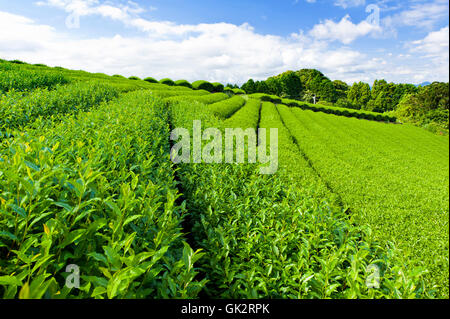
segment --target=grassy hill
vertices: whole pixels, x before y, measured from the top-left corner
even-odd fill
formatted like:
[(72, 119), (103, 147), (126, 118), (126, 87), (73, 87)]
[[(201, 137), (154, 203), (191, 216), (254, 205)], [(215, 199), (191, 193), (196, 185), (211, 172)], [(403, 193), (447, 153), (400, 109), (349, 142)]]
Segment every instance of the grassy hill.
[[(439, 136), (417, 127), (397, 124), (393, 117), (377, 117), (368, 112), (304, 104), (267, 95), (247, 95), (222, 88), (218, 83), (177, 81), (127, 78), (0, 60), (0, 295), (4, 298), (386, 298), (448, 298), (449, 260), (449, 136)], [(233, 164), (173, 163), (171, 159), (171, 129), (186, 128), (192, 135), (194, 120), (201, 120), (202, 128), (216, 128), (223, 132), (228, 128), (277, 129), (279, 168), (275, 175), (260, 175), (258, 163)], [(75, 265), (81, 275), (78, 289), (71, 279), (69, 265)], [(260, 143), (258, 152), (271, 151)]]

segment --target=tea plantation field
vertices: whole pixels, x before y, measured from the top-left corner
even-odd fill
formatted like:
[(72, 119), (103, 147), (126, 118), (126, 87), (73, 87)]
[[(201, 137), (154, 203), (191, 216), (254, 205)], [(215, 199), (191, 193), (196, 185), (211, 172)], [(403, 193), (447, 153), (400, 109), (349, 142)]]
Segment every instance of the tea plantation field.
[[(144, 79), (99, 74), (0, 60), (0, 297), (5, 298), (284, 298), (292, 299), (344, 298), (449, 298), (449, 139), (412, 126), (397, 124), (394, 118), (344, 110), (331, 110), (271, 96), (243, 94), (240, 90), (226, 90), (218, 83)], [(237, 128), (266, 129), (269, 138), (271, 128), (277, 128), (279, 168), (275, 175), (261, 175), (259, 163), (234, 164), (172, 163), (170, 132), (175, 128), (185, 128), (192, 134), (194, 120), (201, 120), (202, 128)], [(76, 265), (80, 277), (78, 287), (68, 284), (70, 265)], [(259, 152), (270, 151), (269, 145), (259, 144)]]

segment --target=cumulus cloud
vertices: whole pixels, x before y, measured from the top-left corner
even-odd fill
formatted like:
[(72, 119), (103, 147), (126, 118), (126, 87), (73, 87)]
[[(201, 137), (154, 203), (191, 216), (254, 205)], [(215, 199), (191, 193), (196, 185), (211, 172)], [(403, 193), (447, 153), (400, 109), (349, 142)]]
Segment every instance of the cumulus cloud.
[(340, 22), (335, 22), (331, 20), (327, 20), (321, 24), (315, 25), (313, 29), (308, 33), (313, 37), (317, 39), (326, 40), (339, 41), (345, 44), (349, 44), (359, 37), (365, 36), (371, 33), (382, 31), (378, 25), (368, 23), (367, 21), (363, 21), (358, 24), (355, 24), (350, 21), (350, 16), (346, 14), (346, 16), (339, 21)]
[[(328, 45), (324, 42), (316, 41), (300, 34), (295, 34), (287, 38), (278, 36), (257, 34), (250, 25), (244, 24), (239, 26), (226, 23), (190, 25), (179, 25), (167, 22), (152, 22), (142, 19), (132, 19), (139, 29), (146, 32), (142, 36), (134, 37), (117, 36), (91, 39), (72, 39), (69, 34), (60, 33), (48, 26), (42, 26), (27, 18), (2, 12), (0, 16), (0, 28), (18, 30), (15, 34), (0, 33), (0, 55), (7, 58), (18, 58), (35, 63), (44, 63), (52, 65), (60, 65), (70, 68), (115, 74), (162, 77), (185, 78), (192, 81), (199, 79), (241, 83), (249, 78), (262, 79), (289, 69), (299, 69), (303, 67), (312, 67), (319, 68), (330, 75), (338, 68), (344, 69), (350, 65), (364, 61), (364, 55), (348, 48), (327, 49)], [(30, 42), (24, 46), (28, 39), (40, 39)]]
[[(69, 13), (73, 13), (79, 16), (85, 16), (98, 14), (102, 16), (118, 20), (127, 20), (131, 15), (145, 12), (145, 10), (135, 2), (129, 1), (125, 4), (120, 4), (114, 5), (109, 2), (104, 2), (102, 3), (98, 0), (46, 0), (44, 1), (38, 1), (35, 3), (39, 6), (47, 6), (59, 8)], [(150, 10), (155, 10), (155, 7), (150, 7)]]
[(51, 26), (37, 24), (29, 18), (0, 11), (0, 29), (3, 30), (0, 34), (0, 51), (5, 52), (29, 51), (33, 52), (43, 48), (46, 43), (50, 43), (57, 40), (57, 36), (55, 31)]
[(439, 70), (448, 76), (449, 56), (449, 26), (443, 28), (438, 31), (430, 32), (425, 38), (420, 40), (414, 41), (410, 44), (411, 48), (411, 52), (416, 53), (427, 59), (429, 61), (434, 65), (433, 69), (437, 69)]
[[(364, 22), (357, 24), (352, 23), (347, 15), (340, 22), (326, 21), (315, 27), (309, 32), (301, 32), (285, 37), (258, 33), (248, 24), (237, 25), (226, 23), (183, 25), (167, 21), (150, 21), (140, 17), (141, 8), (130, 2), (125, 5), (116, 5), (95, 0), (48, 0), (41, 4), (56, 6), (68, 12), (77, 12), (83, 16), (95, 15), (110, 19), (142, 31), (139, 35), (127, 36), (120, 34), (108, 37), (78, 38), (69, 33), (54, 29), (50, 26), (37, 23), (29, 18), (0, 11), (0, 30), (15, 30), (0, 33), (0, 57), (8, 59), (19, 59), (34, 63), (41, 63), (110, 74), (135, 75), (142, 77), (152, 76), (156, 78), (170, 77), (174, 79), (186, 78), (191, 81), (203, 79), (212, 81), (242, 83), (251, 77), (255, 79), (263, 79), (287, 70), (296, 70), (302, 68), (317, 68), (333, 79), (340, 79), (350, 83), (361, 80), (370, 82), (382, 76), (391, 81), (411, 81), (410, 73), (393, 72), (395, 65), (392, 60), (385, 60), (370, 56), (340, 43), (347, 44), (362, 36), (375, 32), (374, 26)], [(416, 43), (415, 47), (426, 46), (428, 40), (423, 39), (423, 43)], [(402, 68), (415, 70), (413, 66)]]
[(383, 24), (388, 28), (405, 27), (403, 26), (431, 29), (438, 23), (444, 20), (448, 20), (448, 0), (435, 0), (430, 2), (422, 3), (413, 2), (408, 8), (396, 14), (384, 18)]

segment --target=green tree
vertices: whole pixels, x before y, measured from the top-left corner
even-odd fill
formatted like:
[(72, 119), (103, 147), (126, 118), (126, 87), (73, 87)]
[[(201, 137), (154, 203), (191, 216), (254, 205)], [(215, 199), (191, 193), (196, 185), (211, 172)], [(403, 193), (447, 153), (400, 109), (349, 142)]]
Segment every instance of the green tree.
[(410, 84), (396, 84), (395, 87), (392, 98), (392, 102), (393, 106), (391, 108), (392, 110), (397, 108), (398, 105), (400, 101), (405, 95), (410, 94), (416, 93), (418, 92), (418, 88), (414, 85)]
[(253, 79), (249, 79), (243, 86), (242, 84), (242, 88), (247, 94), (251, 94), (256, 93), (256, 87), (255, 83)]
[(383, 79), (381, 80), (375, 80), (371, 92), (371, 101), (368, 102), (366, 109), (371, 111), (378, 112), (385, 112), (395, 110), (403, 96), (407, 94), (414, 93), (418, 91), (414, 85), (410, 84), (400, 84), (388, 83)]
[(309, 81), (309, 85), (306, 86), (307, 89), (312, 92), (318, 96), (320, 96), (320, 94), (322, 83), (322, 78), (320, 77), (314, 77)]
[(406, 94), (400, 101), (396, 110), (395, 111), (395, 115), (400, 119), (406, 122), (410, 122), (422, 125), (433, 125), (444, 129), (448, 131), (449, 127), (449, 83), (435, 82), (432, 84), (419, 88), (417, 93)]
[(398, 102), (394, 101), (393, 96), (394, 98), (394, 93), (396, 85), (393, 83), (388, 83), (383, 79), (381, 80), (375, 80), (371, 92), (371, 100), (367, 104), (365, 108), (367, 110), (375, 112), (379, 112), (381, 113), (393, 110), (396, 106)]
[(353, 104), (346, 98), (339, 98), (335, 104), (336, 107), (346, 108), (353, 109), (358, 109), (358, 106), (357, 106)]
[(416, 94), (407, 94), (403, 96), (398, 105), (396, 112), (396, 116), (400, 119), (406, 121), (413, 122), (417, 120), (423, 116), (424, 111), (420, 104), (420, 102)]
[(281, 83), (276, 77), (271, 77), (266, 80), (266, 83), (269, 89), (269, 93), (272, 94), (279, 96), (280, 96), (282, 92), (282, 88)]
[(308, 90), (317, 96), (318, 99), (323, 100), (330, 102), (336, 102), (338, 98), (333, 82), (322, 73), (315, 69), (303, 69), (296, 72), (300, 78), (301, 82), (303, 86), (304, 90)]
[(371, 99), (374, 100), (378, 97), (379, 93), (384, 92), (388, 91), (387, 90), (388, 83), (383, 79), (381, 80), (375, 80), (371, 90)]
[(296, 99), (300, 98), (302, 94), (303, 88), (300, 78), (295, 72), (291, 71), (287, 71), (277, 76), (277, 78), (281, 86), (281, 95), (292, 99)]
[(268, 86), (266, 82), (264, 81), (258, 81), (256, 84), (256, 88), (258, 93), (261, 93), (270, 94), (270, 91)]
[(349, 88), (348, 84), (340, 80), (336, 80), (332, 82), (336, 93), (336, 100), (342, 99), (346, 99)]
[(449, 109), (449, 83), (437, 82), (433, 82), (432, 84), (419, 88), (418, 97), (420, 101), (428, 110), (439, 109)]
[(383, 91), (379, 92), (376, 98), (369, 101), (364, 109), (369, 111), (382, 113), (388, 111), (390, 107), (391, 103), (391, 99), (387, 91)]
[(348, 93), (348, 101), (357, 107), (357, 109), (364, 109), (367, 105), (371, 98), (371, 92), (369, 84), (362, 82), (355, 83), (357, 82), (355, 82), (350, 89)]
[(319, 99), (334, 103), (337, 101), (337, 96), (333, 83), (328, 79), (323, 79), (320, 86), (319, 93)]

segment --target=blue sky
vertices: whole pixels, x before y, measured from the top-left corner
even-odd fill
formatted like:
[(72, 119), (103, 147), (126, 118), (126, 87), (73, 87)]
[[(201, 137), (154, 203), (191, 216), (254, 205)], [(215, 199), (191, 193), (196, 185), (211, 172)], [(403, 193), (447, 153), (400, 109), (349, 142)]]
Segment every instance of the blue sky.
[(180, 0), (24, 0), (18, 1), (0, 0), (0, 57), (112, 74), (163, 77), (192, 80), (203, 79), (214, 81), (243, 83), (249, 78), (262, 79), (290, 69), (317, 68), (333, 79), (341, 79), (351, 84), (355, 81), (373, 82), (377, 77), (396, 82), (419, 83), (425, 81), (448, 81), (448, 24), (448, 1), (440, 0), (393, 1), (389, 0), (370, 1), (362, 0), (252, 0), (229, 1), (207, 0), (184, 1)]

